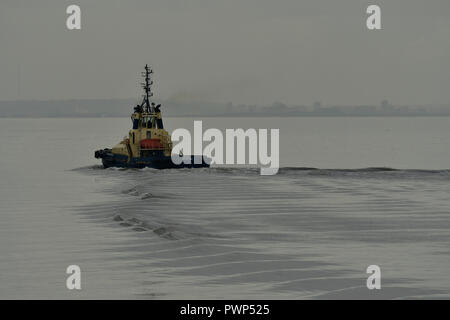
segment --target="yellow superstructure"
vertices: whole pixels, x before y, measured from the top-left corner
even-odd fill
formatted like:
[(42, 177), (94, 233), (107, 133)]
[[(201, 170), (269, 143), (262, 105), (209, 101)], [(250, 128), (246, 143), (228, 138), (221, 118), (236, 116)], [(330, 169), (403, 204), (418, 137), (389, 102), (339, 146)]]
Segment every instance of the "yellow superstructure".
[[(159, 110), (155, 112), (134, 112), (131, 117), (133, 124), (133, 129), (129, 130), (128, 137), (124, 137), (124, 139), (112, 148), (112, 153), (124, 155), (130, 157), (144, 157), (147, 155), (152, 155), (152, 153), (161, 150), (164, 156), (171, 156), (172, 144), (171, 138), (167, 131), (163, 128), (161, 112)], [(159, 140), (160, 146), (156, 147), (147, 147), (141, 143), (151, 140), (155, 144), (155, 140)]]

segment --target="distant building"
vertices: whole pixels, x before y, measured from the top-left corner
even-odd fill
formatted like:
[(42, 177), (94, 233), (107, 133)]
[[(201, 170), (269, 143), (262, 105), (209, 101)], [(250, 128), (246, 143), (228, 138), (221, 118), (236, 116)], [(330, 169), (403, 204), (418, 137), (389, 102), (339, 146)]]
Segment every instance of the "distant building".
[(314, 102), (313, 107), (314, 112), (320, 112), (321, 108), (322, 110), (322, 106), (321, 102)]
[(383, 100), (381, 103), (381, 110), (384, 112), (392, 112), (394, 110), (394, 106), (389, 103), (388, 100)]

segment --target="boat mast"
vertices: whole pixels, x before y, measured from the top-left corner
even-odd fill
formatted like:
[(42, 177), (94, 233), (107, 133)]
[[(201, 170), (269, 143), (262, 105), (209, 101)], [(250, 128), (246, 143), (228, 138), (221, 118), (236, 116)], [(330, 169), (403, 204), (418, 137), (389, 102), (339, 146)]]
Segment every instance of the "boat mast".
[(147, 113), (152, 112), (153, 112), (151, 105), (149, 101), (149, 97), (152, 97), (153, 95), (151, 88), (153, 81), (151, 78), (151, 74), (153, 74), (153, 71), (146, 63), (145, 68), (145, 72), (142, 72), (142, 76), (144, 77), (145, 82), (142, 82), (141, 84), (144, 91), (145, 92), (143, 96), (144, 99), (142, 103), (142, 107), (145, 108), (145, 109)]

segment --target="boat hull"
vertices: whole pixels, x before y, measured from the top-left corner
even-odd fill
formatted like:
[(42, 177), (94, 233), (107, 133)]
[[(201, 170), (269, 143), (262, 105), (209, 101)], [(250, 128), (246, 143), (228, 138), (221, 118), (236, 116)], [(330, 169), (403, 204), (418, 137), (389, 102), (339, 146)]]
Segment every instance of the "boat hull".
[(194, 156), (191, 156), (191, 163), (187, 164), (183, 163), (178, 165), (173, 163), (170, 156), (165, 156), (161, 154), (144, 157), (132, 157), (130, 160), (128, 156), (117, 154), (112, 153), (110, 149), (104, 149), (95, 151), (95, 158), (99, 158), (102, 159), (102, 163), (105, 168), (111, 167), (128, 168), (144, 168), (146, 167), (158, 169), (185, 168), (200, 168), (209, 167), (209, 164), (205, 162), (202, 157), (202, 164), (194, 164)]

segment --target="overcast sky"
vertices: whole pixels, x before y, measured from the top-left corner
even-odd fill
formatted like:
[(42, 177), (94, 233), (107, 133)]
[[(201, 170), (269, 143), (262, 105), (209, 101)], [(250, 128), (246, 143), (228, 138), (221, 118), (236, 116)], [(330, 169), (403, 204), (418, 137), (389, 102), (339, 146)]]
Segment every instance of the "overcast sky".
[[(207, 101), (255, 104), (270, 104), (276, 100), (290, 104), (310, 104), (318, 100), (325, 104), (378, 104), (384, 98), (395, 104), (450, 103), (450, 0), (276, 0), (88, 0), (0, 0), (0, 100), (31, 99), (114, 98), (134, 98), (140, 94), (138, 74), (145, 63), (151, 64), (155, 71), (155, 93), (158, 98), (191, 101)], [(366, 9), (369, 4), (379, 4), (382, 10), (382, 31), (370, 31), (365, 27)], [(66, 30), (66, 7), (70, 4), (79, 4), (82, 11), (82, 30)]]

